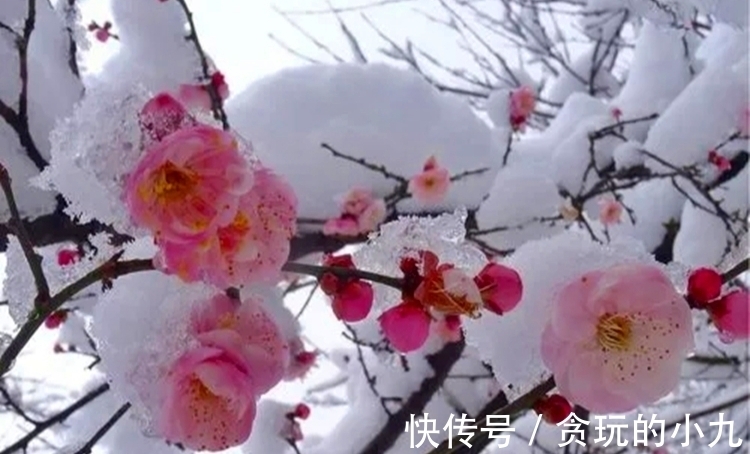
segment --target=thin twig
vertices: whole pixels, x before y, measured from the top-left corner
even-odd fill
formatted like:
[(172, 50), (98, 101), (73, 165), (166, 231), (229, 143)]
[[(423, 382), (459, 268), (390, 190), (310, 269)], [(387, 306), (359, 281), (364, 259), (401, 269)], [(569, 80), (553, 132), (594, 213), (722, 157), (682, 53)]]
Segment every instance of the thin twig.
[(0, 163), (0, 184), (5, 195), (11, 216), (10, 225), (17, 236), (33, 276), (37, 292), (37, 303), (45, 303), (49, 298), (49, 287), (41, 265), (42, 257), (35, 253), (32, 243), (23, 223), (15, 198), (11, 183), (11, 178), (5, 166)]
[(724, 283), (730, 282), (731, 281), (750, 269), (750, 258), (746, 258), (740, 262), (724, 273), (722, 275), (722, 279)]
[(111, 429), (127, 412), (131, 407), (131, 403), (126, 403), (117, 410), (97, 431), (86, 444), (77, 450), (75, 454), (90, 454), (96, 443), (108, 433)]
[[(487, 416), (504, 415), (512, 416), (520, 412), (530, 408), (542, 397), (555, 387), (555, 380), (551, 377), (546, 380), (518, 398), (497, 410), (489, 412), (480, 420), (476, 424), (478, 432), (476, 432), (466, 441), (470, 444), (478, 443), (488, 438), (488, 432), (481, 432), (481, 429), (488, 427)], [(458, 441), (460, 437), (454, 437), (453, 442), (454, 448), (448, 448), (449, 441), (447, 439), (435, 449), (429, 452), (429, 454), (446, 454), (456, 452), (462, 444)]]
[(362, 158), (356, 158), (345, 154), (338, 151), (326, 143), (322, 143), (321, 147), (331, 152), (334, 156), (357, 164), (370, 170), (380, 173), (385, 177), (396, 181), (403, 184), (407, 184), (409, 182), (406, 178), (388, 171), (385, 166), (370, 163)]
[(118, 277), (137, 272), (154, 270), (152, 260), (144, 259), (124, 261), (119, 261), (122, 251), (100, 266), (64, 288), (58, 293), (50, 298), (49, 303), (37, 310), (33, 311), (29, 318), (0, 357), (0, 377), (8, 371), (18, 355), (30, 340), (34, 334), (42, 325), (47, 317), (75, 295), (89, 286), (100, 281), (110, 281)]
[(396, 289), (401, 290), (403, 286), (403, 279), (391, 277), (375, 273), (350, 268), (321, 266), (292, 262), (287, 262), (282, 268), (283, 271), (313, 276), (319, 279), (326, 273), (330, 273), (342, 278), (356, 277), (385, 285)]
[(193, 15), (185, 0), (176, 0), (184, 12), (188, 22), (189, 32), (185, 39), (193, 42), (199, 57), (202, 71), (202, 76), (206, 82), (205, 87), (211, 99), (211, 107), (214, 118), (220, 121), (224, 130), (229, 130), (230, 127), (226, 113), (223, 106), (223, 101), (216, 88), (211, 81), (212, 74), (211, 73), (207, 56), (201, 44), (193, 18)]
[(66, 420), (73, 414), (104, 393), (108, 391), (110, 387), (108, 383), (104, 383), (88, 393), (67, 407), (59, 413), (41, 423), (23, 437), (0, 452), (0, 454), (17, 454), (24, 451), (32, 440), (54, 425), (62, 423)]

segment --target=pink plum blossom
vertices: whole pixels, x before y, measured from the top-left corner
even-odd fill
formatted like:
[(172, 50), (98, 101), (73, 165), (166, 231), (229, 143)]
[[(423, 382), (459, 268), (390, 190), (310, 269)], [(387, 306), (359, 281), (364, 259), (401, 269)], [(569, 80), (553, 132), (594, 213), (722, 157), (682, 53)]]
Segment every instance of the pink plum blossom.
[(358, 221), (360, 233), (365, 234), (373, 231), (385, 220), (387, 213), (387, 208), (384, 199), (374, 199), (359, 216)]
[(482, 299), (480, 291), (473, 279), (461, 270), (450, 264), (436, 264), (437, 257), (431, 253), (427, 253), (424, 262), (424, 278), (414, 292), (414, 297), (425, 306), (436, 310), (444, 314), (463, 315), (475, 317), (482, 304)]
[(203, 280), (220, 287), (238, 286), (255, 282), (268, 282), (280, 279), (281, 269), (289, 255), (290, 241), (296, 230), (296, 219), (297, 199), (292, 189), (286, 182), (266, 168), (260, 167), (254, 170), (254, 186), (239, 199), (239, 206), (234, 218), (229, 224), (221, 226), (215, 232), (193, 242), (159, 241), (160, 253), (156, 261), (158, 267), (167, 272), (176, 274), (185, 281)]
[(748, 339), (750, 336), (750, 294), (744, 290), (734, 290), (716, 301), (710, 303), (706, 307), (713, 322), (719, 330), (721, 340), (726, 343), (730, 343), (740, 339)]
[(520, 302), (523, 292), (523, 285), (519, 274), (514, 270), (508, 267), (495, 263), (488, 263), (473, 280), (479, 288), (482, 300), (485, 308), (497, 314), (501, 315), (513, 309)]
[(190, 450), (220, 451), (243, 443), (251, 433), (256, 412), (256, 388), (249, 370), (251, 364), (245, 359), (241, 343), (228, 343), (222, 346), (215, 345), (211, 346), (200, 345), (184, 353), (171, 367), (164, 381), (164, 401), (159, 422), (161, 433), (168, 441), (181, 443)]
[(341, 214), (335, 218), (328, 219), (323, 227), (323, 234), (328, 235), (349, 236), (353, 237), (368, 233), (376, 229), (379, 224), (386, 218), (386, 214), (387, 208), (384, 200), (380, 198), (375, 198), (370, 191), (360, 188), (354, 188), (345, 194), (341, 201)]
[(385, 311), (378, 319), (381, 329), (388, 340), (393, 347), (400, 352), (407, 353), (415, 350), (421, 347), (426, 341), (430, 332), (431, 317), (420, 304), (413, 302), (404, 302)]
[(360, 215), (372, 204), (375, 199), (371, 191), (361, 188), (353, 188), (345, 194), (341, 202), (342, 213), (351, 215), (356, 217)]
[(223, 294), (218, 294), (205, 303), (200, 305), (191, 313), (190, 326), (190, 333), (204, 345), (220, 347), (236, 345), (250, 366), (246, 372), (251, 379), (254, 393), (259, 395), (265, 393), (282, 380), (290, 361), (289, 345), (282, 336), (278, 326), (257, 300), (250, 298), (241, 302), (234, 300)]
[(568, 399), (596, 413), (622, 413), (655, 401), (672, 391), (678, 385), (682, 361), (693, 346), (692, 318), (688, 304), (677, 292), (667, 276), (657, 266), (641, 264), (627, 264), (589, 272), (567, 284), (556, 296), (550, 319), (543, 332), (541, 350), (543, 361), (553, 374), (560, 393)]
[(193, 241), (231, 223), (236, 216), (241, 196), (245, 194), (253, 183), (252, 171), (238, 149), (237, 140), (229, 133), (203, 124), (176, 131), (148, 148), (139, 163), (127, 179), (125, 193), (126, 204), (135, 223), (150, 230), (157, 239), (180, 242)]
[(521, 86), (511, 92), (510, 99), (510, 121), (512, 129), (515, 131), (523, 129), (529, 117), (533, 113), (536, 102), (536, 99), (534, 91), (530, 86)]
[(169, 94), (164, 92), (156, 95), (147, 102), (142, 109), (139, 115), (139, 123), (147, 145), (161, 140), (168, 135), (178, 130), (196, 125), (198, 123), (188, 113), (184, 106)]
[(343, 215), (339, 217), (330, 219), (325, 222), (322, 230), (325, 235), (332, 236), (348, 236), (355, 237), (360, 234), (360, 226), (357, 218), (351, 215)]
[(421, 203), (426, 204), (435, 204), (441, 202), (446, 195), (450, 187), (451, 182), (449, 173), (447, 169), (440, 167), (435, 157), (431, 156), (425, 163), (421, 173), (411, 178), (408, 184), (408, 191), (412, 195)]
[(599, 213), (599, 219), (602, 224), (606, 226), (620, 223), (623, 210), (622, 205), (618, 201), (613, 198), (604, 198), (599, 201), (600, 210)]

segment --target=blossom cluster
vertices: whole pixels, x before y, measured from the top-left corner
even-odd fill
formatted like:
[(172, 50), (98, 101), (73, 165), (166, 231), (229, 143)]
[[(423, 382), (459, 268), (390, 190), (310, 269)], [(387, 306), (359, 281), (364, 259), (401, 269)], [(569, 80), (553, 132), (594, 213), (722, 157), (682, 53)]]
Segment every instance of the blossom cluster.
[(288, 255), (290, 240), (296, 229), (296, 197), (286, 182), (262, 165), (251, 165), (240, 152), (237, 139), (230, 133), (213, 127), (197, 123), (180, 103), (168, 94), (160, 94), (147, 103), (141, 114), (146, 153), (128, 177), (125, 194), (126, 203), (135, 222), (151, 231), (160, 251), (155, 262), (160, 269), (178, 276), (187, 282), (204, 281), (219, 287), (239, 286), (253, 282), (277, 280), (282, 266)]
[[(142, 154), (124, 184), (123, 199), (134, 224), (149, 231), (157, 250), (154, 260), (155, 268), (189, 283), (202, 282), (216, 288), (214, 296), (193, 304), (186, 340), (176, 359), (161, 372), (156, 395), (139, 390), (141, 394), (158, 396), (153, 416), (163, 437), (192, 449), (218, 451), (243, 443), (251, 434), (258, 399), (282, 380), (302, 377), (314, 362), (315, 356), (281, 333), (278, 320), (267, 311), (257, 297), (238, 299), (219, 290), (258, 284), (275, 284), (280, 279), (282, 267), (288, 257), (290, 240), (296, 229), (296, 197), (289, 185), (272, 171), (244, 154), (234, 134), (200, 122), (190, 114), (185, 105), (167, 93), (159, 93), (144, 105), (139, 116), (142, 139)], [(53, 325), (62, 317), (61, 313), (47, 323)], [(219, 88), (224, 80), (218, 77), (216, 84)], [(75, 260), (67, 255), (60, 261)]]
[[(385, 310), (378, 318), (381, 330), (392, 346), (401, 353), (413, 352), (423, 346), (432, 329), (443, 333), (444, 338), (456, 341), (455, 335), (461, 324), (459, 316), (478, 317), (483, 309), (499, 315), (513, 309), (521, 299), (523, 288), (520, 276), (512, 269), (497, 263), (489, 263), (473, 278), (460, 268), (451, 263), (440, 263), (436, 254), (427, 250), (420, 250), (401, 259), (399, 266), (404, 278), (400, 281), (401, 299), (400, 303)], [(373, 307), (373, 292), (371, 284), (364, 282), (357, 278), (343, 278), (327, 272), (321, 279), (322, 290), (331, 297), (334, 312), (339, 319), (349, 322), (357, 322), (365, 319)], [(348, 269), (356, 269), (350, 255), (328, 256), (323, 264)]]

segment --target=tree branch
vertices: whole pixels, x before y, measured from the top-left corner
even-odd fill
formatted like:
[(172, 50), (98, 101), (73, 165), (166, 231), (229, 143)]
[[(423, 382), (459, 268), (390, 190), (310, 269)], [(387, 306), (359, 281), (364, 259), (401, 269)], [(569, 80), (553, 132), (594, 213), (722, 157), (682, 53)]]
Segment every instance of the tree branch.
[(43, 323), (46, 318), (76, 294), (92, 284), (101, 281), (110, 281), (118, 277), (137, 272), (154, 270), (152, 260), (140, 260), (118, 261), (124, 252), (120, 252), (100, 266), (64, 288), (58, 293), (50, 298), (49, 303), (33, 311), (29, 318), (0, 357), (0, 377), (7, 372), (18, 355)]
[(332, 267), (312, 265), (294, 262), (287, 262), (282, 268), (283, 271), (313, 276), (319, 279), (326, 273), (330, 273), (340, 277), (347, 278), (354, 277), (363, 279), (382, 284), (396, 289), (401, 290), (403, 286), (403, 279), (391, 277), (379, 274), (356, 269), (337, 267)]
[(127, 412), (131, 407), (131, 403), (126, 403), (117, 410), (100, 428), (84, 446), (77, 450), (75, 454), (90, 454), (96, 443), (103, 438), (106, 434)]
[(0, 454), (18, 454), (19, 451), (24, 452), (32, 440), (51, 427), (57, 424), (62, 423), (66, 420), (73, 414), (104, 393), (108, 391), (110, 387), (108, 383), (104, 383), (88, 393), (56, 415), (39, 424), (31, 431), (23, 437), (2, 451), (0, 451)]
[(42, 258), (34, 250), (33, 244), (23, 224), (11, 185), (11, 178), (6, 168), (0, 163), (0, 185), (4, 193), (10, 211), (11, 217), (9, 224), (12, 229), (17, 236), (33, 276), (37, 292), (37, 299), (34, 303), (46, 302), (49, 298), (49, 287), (41, 265)]
[(441, 387), (453, 366), (460, 358), (466, 345), (463, 340), (459, 342), (446, 344), (440, 351), (426, 358), (434, 372), (433, 376), (422, 381), (419, 390), (412, 394), (398, 411), (392, 414), (376, 436), (358, 454), (381, 454), (388, 451), (403, 433), (405, 425), (409, 420), (410, 415), (423, 413), (425, 407)]
[(226, 113), (223, 106), (223, 101), (216, 88), (211, 81), (211, 73), (208, 58), (201, 44), (193, 18), (193, 15), (188, 6), (185, 0), (176, 0), (184, 12), (188, 22), (189, 32), (186, 39), (194, 44), (200, 60), (202, 75), (206, 82), (205, 86), (210, 97), (212, 112), (215, 119), (220, 121), (224, 130), (229, 130), (230, 127)]

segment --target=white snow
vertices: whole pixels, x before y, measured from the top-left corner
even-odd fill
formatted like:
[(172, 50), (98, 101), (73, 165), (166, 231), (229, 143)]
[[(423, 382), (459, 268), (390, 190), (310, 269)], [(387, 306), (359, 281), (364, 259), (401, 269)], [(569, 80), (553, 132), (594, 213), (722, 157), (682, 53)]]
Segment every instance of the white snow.
[[(699, 203), (700, 207), (689, 201), (685, 203), (681, 218), (681, 227), (675, 239), (674, 250), (674, 260), (693, 266), (717, 266), (737, 242), (713, 207), (705, 197), (700, 195), (695, 198), (695, 202)], [(749, 215), (748, 190), (748, 170), (746, 166), (739, 175), (710, 192), (713, 199), (721, 201), (721, 208), (726, 212), (736, 216), (735, 220), (729, 222), (736, 235), (743, 231), (747, 231), (747, 220)]]
[(200, 74), (200, 62), (193, 42), (186, 40), (187, 32), (187, 17), (177, 1), (127, 0), (111, 0), (113, 18), (120, 40), (119, 53), (107, 62), (101, 74), (102, 84), (142, 84), (148, 89), (155, 92), (175, 90), (180, 84), (195, 84)]
[[(620, 109), (624, 119), (643, 117), (664, 111), (688, 84), (692, 78), (697, 66), (693, 56), (696, 45), (696, 38), (694, 34), (661, 26), (645, 21), (639, 32), (627, 78), (618, 96), (611, 100), (611, 104)], [(626, 135), (637, 140), (643, 140), (651, 122), (640, 122), (626, 127)]]
[(477, 213), (477, 221), (480, 230), (492, 229), (502, 227), (507, 229), (479, 236), (481, 240), (500, 250), (512, 249), (529, 240), (536, 239), (551, 235), (563, 228), (562, 222), (540, 222), (539, 218), (554, 218), (558, 213), (563, 200), (553, 179), (531, 166), (510, 165), (500, 170), (488, 197), (483, 203)]
[[(356, 186), (367, 188), (380, 198), (392, 192), (398, 183), (357, 164), (334, 157), (320, 146), (325, 142), (341, 153), (386, 167), (390, 171), (407, 179), (421, 172), (424, 163), (432, 154), (453, 176), (462, 172), (497, 166), (499, 151), (494, 150), (489, 128), (461, 100), (439, 93), (415, 73), (379, 64), (365, 65), (341, 64), (308, 66), (284, 70), (257, 82), (228, 102), (227, 109), (233, 126), (251, 142), (260, 159), (287, 179), (298, 195), (300, 217), (331, 218), (339, 213), (334, 197)], [(483, 174), (454, 182), (445, 200), (433, 209), (477, 206), (492, 182), (493, 169)], [(422, 209), (414, 200), (407, 200), (397, 206), (401, 212)]]

